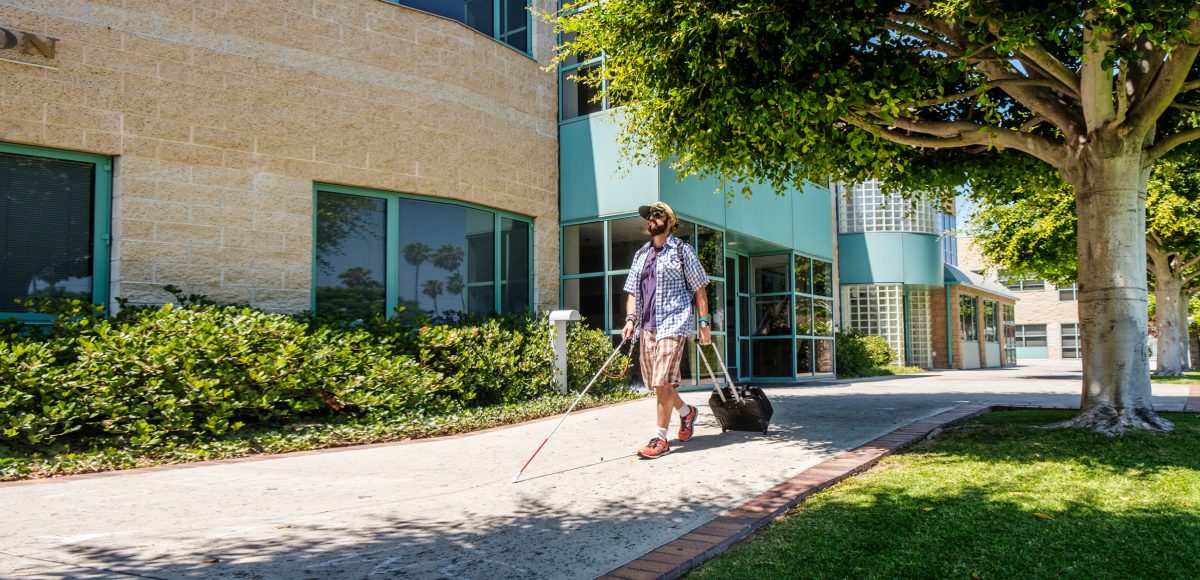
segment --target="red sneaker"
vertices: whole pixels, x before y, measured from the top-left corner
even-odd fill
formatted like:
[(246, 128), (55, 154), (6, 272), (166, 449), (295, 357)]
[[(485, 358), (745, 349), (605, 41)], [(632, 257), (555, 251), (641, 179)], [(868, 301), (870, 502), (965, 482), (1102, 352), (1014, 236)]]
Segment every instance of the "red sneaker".
[(669, 453), (670, 449), (668, 443), (664, 440), (656, 437), (651, 439), (645, 447), (638, 451), (637, 455), (644, 459), (654, 459)]
[(690, 406), (690, 411), (686, 414), (680, 416), (680, 425), (678, 433), (678, 438), (680, 442), (685, 442), (691, 439), (693, 435), (694, 424), (698, 414), (698, 409), (694, 406)]

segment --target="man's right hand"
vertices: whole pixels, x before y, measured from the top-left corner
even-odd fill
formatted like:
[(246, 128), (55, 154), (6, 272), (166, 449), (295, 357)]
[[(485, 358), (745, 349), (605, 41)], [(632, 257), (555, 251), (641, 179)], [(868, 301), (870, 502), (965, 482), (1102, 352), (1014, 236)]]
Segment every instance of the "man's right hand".
[(633, 337), (635, 328), (634, 321), (626, 321), (624, 326), (622, 335), (624, 340), (629, 340)]

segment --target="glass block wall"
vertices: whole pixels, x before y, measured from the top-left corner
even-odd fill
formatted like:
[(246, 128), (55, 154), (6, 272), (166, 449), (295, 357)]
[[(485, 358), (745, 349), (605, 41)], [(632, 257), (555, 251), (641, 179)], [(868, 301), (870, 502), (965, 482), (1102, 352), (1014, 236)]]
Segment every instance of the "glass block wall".
[(903, 286), (899, 284), (887, 284), (885, 285), (848, 285), (842, 287), (842, 319), (844, 328), (857, 330), (866, 334), (884, 337), (896, 354), (895, 364), (903, 364), (904, 348), (904, 311)]
[(925, 199), (913, 200), (906, 200), (897, 195), (889, 195), (882, 193), (878, 180), (871, 180), (851, 187), (839, 187), (839, 232), (845, 233), (886, 232), (908, 232), (934, 234), (940, 233), (941, 225), (935, 205)]
[(931, 291), (910, 291), (909, 298), (910, 345), (912, 360), (912, 364), (925, 368), (931, 368), (933, 364), (932, 333), (930, 303)]

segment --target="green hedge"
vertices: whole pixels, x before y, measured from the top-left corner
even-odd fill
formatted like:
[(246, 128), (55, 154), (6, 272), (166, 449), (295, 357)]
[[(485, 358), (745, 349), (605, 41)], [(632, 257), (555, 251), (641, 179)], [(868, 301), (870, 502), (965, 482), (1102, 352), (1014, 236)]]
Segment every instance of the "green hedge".
[[(101, 438), (139, 447), (152, 447), (168, 439), (204, 440), (250, 425), (283, 424), (317, 416), (346, 415), (372, 420), (401, 416), (432, 416), (472, 407), (531, 400), (556, 391), (549, 327), (539, 316), (517, 316), (480, 320), (462, 326), (428, 325), (414, 328), (391, 320), (369, 320), (355, 327), (311, 323), (307, 318), (267, 313), (244, 307), (192, 303), (184, 307), (134, 308), (110, 319), (82, 302), (70, 301), (48, 309), (57, 315), (53, 327), (39, 330), (8, 323), (0, 326), (0, 443), (35, 445)], [(598, 331), (578, 327), (569, 336), (571, 382), (577, 385), (576, 375), (596, 372), (598, 346), (610, 339)], [(593, 388), (595, 394), (621, 387), (612, 380)]]
[(843, 378), (871, 375), (873, 371), (887, 366), (893, 363), (895, 356), (894, 351), (883, 337), (867, 335), (857, 331), (837, 332), (835, 339), (836, 363), (838, 376)]

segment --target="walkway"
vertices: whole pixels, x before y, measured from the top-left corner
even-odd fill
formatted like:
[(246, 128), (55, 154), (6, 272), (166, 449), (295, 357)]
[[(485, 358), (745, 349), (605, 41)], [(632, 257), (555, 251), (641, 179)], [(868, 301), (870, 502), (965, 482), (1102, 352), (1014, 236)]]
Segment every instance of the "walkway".
[[(1078, 405), (1079, 363), (1055, 363), (1009, 369), (949, 372), (872, 381), (768, 390), (777, 411), (770, 435), (720, 432), (707, 412), (707, 393), (687, 393), (685, 398), (702, 408), (696, 437), (659, 461), (639, 461), (631, 453), (651, 436), (652, 399), (573, 414), (515, 485), (509, 479), (553, 424), (547, 420), (472, 435), (411, 443), (389, 444), (119, 474), (0, 484), (0, 578), (363, 578), (370, 577), (461, 578), (545, 577), (590, 578), (610, 571), (709, 522), (821, 462), (912, 423), (965, 404)], [(1180, 410), (1188, 403), (1188, 386), (1155, 386), (1155, 406), (1161, 410)]]

